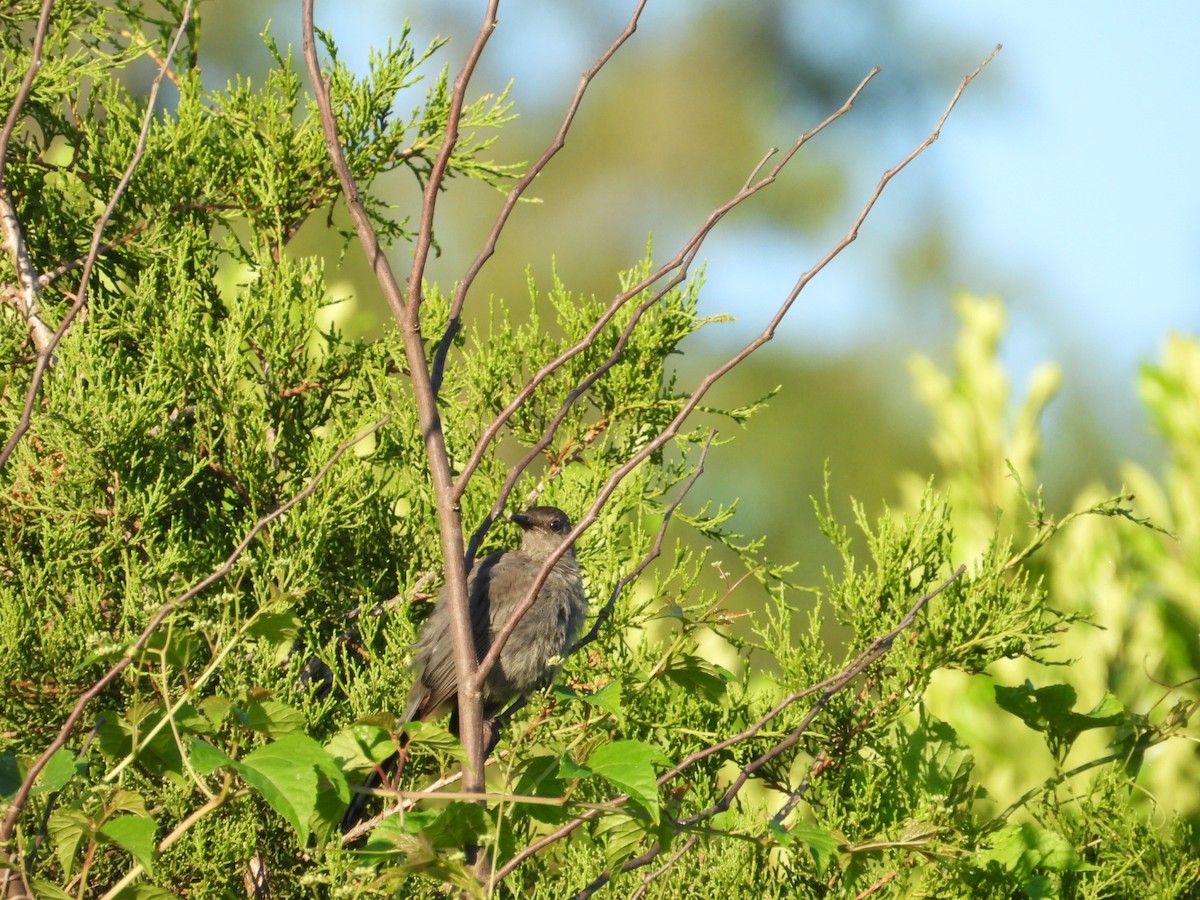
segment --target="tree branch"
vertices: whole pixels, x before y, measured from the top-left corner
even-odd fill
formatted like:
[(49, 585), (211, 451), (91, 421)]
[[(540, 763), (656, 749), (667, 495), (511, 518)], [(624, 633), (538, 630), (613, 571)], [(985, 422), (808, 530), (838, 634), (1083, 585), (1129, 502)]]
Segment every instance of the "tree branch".
[(340, 445), (302, 490), (277, 509), (259, 519), (225, 560), (211, 574), (159, 608), (138, 637), (125, 651), (123, 656), (96, 682), (82, 694), (53, 741), (29, 768), (0, 825), (0, 845), (7, 844), (37, 778), (57, 750), (66, 744), (72, 731), (83, 715), (89, 703), (128, 667), (168, 616), (218, 581), (226, 577), (245, 551), (262, 531), (312, 494), (327, 474), (346, 451), (384, 426), (391, 418), (385, 417), (355, 437)]
[[(702, 380), (674, 418), (654, 439), (612, 473), (588, 510), (561, 546), (548, 556), (522, 602), (495, 636), (489, 651), (477, 667), (474, 686), (477, 690), (498, 659), (503, 648), (522, 617), (532, 605), (554, 566), (574, 542), (596, 519), (599, 511), (626, 477), (676, 435), (713, 385), (762, 346), (772, 340), (779, 325), (806, 285), (852, 242), (888, 183), (936, 140), (943, 125), (967, 86), (999, 51), (998, 46), (972, 73), (965, 77), (928, 137), (895, 166), (885, 172), (846, 235), (839, 241), (811, 268), (802, 275), (775, 314), (760, 334)], [(754, 191), (771, 182), (808, 138), (803, 135), (776, 165), (766, 177), (748, 190)], [(841, 109), (819, 127), (831, 122), (846, 109), (877, 70), (873, 70)], [(702, 237), (715, 224), (714, 213), (698, 235)], [(727, 210), (744, 198), (744, 190), (721, 210)], [(698, 240), (691, 254), (700, 246)]]
[(47, 369), (52, 364), (54, 351), (75, 319), (86, 305), (88, 286), (95, 263), (101, 251), (103, 232), (145, 154), (150, 127), (153, 121), (156, 98), (170, 59), (174, 56), (191, 16), (193, 0), (186, 0), (179, 23), (163, 61), (152, 83), (147, 99), (147, 106), (135, 150), (105, 209), (95, 224), (88, 254), (84, 262), (80, 283), (74, 301), (58, 328), (39, 352), (30, 385), (26, 393), (24, 408), (16, 429), (0, 453), (0, 470), (4, 467), (18, 443), (30, 427), (33, 409)]
[(567, 135), (589, 86), (600, 71), (634, 33), (648, 0), (640, 0), (626, 27), (583, 75), (556, 134), (541, 156), (517, 182), (509, 192), (483, 247), (458, 284), (451, 306), (447, 326), (434, 356), (432, 381), (435, 393), (440, 391), (446, 360), (454, 339), (461, 327), (461, 315), (466, 296), (482, 268), (494, 253), (502, 231), (525, 191), (565, 145)]
[[(687, 277), (690, 267), (707, 237), (726, 214), (774, 182), (783, 168), (801, 147), (851, 110), (857, 98), (880, 70), (876, 68), (871, 70), (850, 95), (842, 106), (817, 126), (800, 136), (785, 156), (768, 174), (758, 181), (745, 186), (728, 201), (710, 212), (700, 227), (683, 245), (674, 257), (627, 290), (616, 296), (591, 329), (578, 341), (557, 357), (540, 368), (483, 432), (454, 486), (456, 500), (461, 498), (471, 477), (483, 458), (488, 447), (514, 414), (545, 380), (567, 362), (589, 347), (625, 304), (669, 275), (671, 279), (642, 305), (646, 310)], [(554, 433), (550, 428), (538, 447), (546, 446)], [(598, 369), (601, 373), (611, 367), (613, 361), (607, 361)], [(753, 171), (761, 170), (762, 162)]]
[(327, 82), (321, 72), (315, 44), (312, 0), (303, 0), (304, 54), (318, 105), (327, 151), (338, 177), (359, 238), (401, 331), (436, 499), (445, 578), (445, 585), (457, 674), (460, 734), (470, 770), (463, 782), (468, 790), (483, 790), (483, 729), (480, 691), (471, 689), (476, 657), (468, 607), (461, 521), (439, 410), (420, 329), (421, 291), (422, 277), (432, 243), (432, 230), (437, 198), (456, 142), (465, 93), (471, 76), (496, 23), (497, 0), (491, 0), (478, 35), (455, 82), (443, 141), (426, 183), (416, 247), (408, 278), (407, 296), (403, 295), (361, 200), (361, 194), (342, 151)]
[(54, 0), (43, 0), (31, 50), (31, 59), (0, 133), (0, 232), (3, 236), (4, 248), (12, 255), (20, 288), (11, 292), (11, 301), (25, 321), (35, 348), (39, 354), (44, 353), (51, 340), (51, 333), (41, 316), (39, 309), (40, 290), (35, 269), (29, 256), (20, 222), (5, 179), (9, 143), (32, 90), (32, 86), (42, 62), (42, 51), (48, 30)]

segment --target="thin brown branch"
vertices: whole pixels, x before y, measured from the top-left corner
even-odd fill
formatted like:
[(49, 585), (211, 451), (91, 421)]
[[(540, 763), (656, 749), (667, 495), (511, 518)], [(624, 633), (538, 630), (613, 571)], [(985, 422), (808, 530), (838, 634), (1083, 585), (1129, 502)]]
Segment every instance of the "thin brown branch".
[(175, 55), (191, 16), (193, 0), (187, 0), (182, 11), (179, 25), (173, 36), (163, 64), (159, 69), (151, 85), (147, 99), (147, 106), (135, 150), (106, 207), (95, 224), (89, 249), (74, 302), (44, 348), (40, 350), (25, 400), (23, 411), (16, 430), (0, 452), (0, 470), (4, 467), (18, 443), (31, 426), (32, 412), (48, 367), (52, 363), (54, 351), (75, 319), (86, 305), (90, 278), (101, 249), (103, 232), (128, 186), (145, 153), (150, 129), (153, 122), (156, 100), (164, 75), (167, 62)]
[(455, 337), (461, 327), (461, 316), (467, 294), (482, 268), (493, 255), (501, 234), (514, 210), (527, 189), (565, 145), (568, 133), (590, 84), (621, 47), (635, 32), (647, 0), (640, 0), (625, 28), (583, 75), (556, 134), (541, 156), (517, 182), (509, 192), (480, 252), (457, 285), (450, 309), (448, 323), (433, 359), (432, 382), (435, 392), (440, 390), (447, 358)]
[(361, 192), (351, 171), (340, 143), (336, 118), (330, 94), (330, 83), (322, 73), (317, 55), (313, 17), (313, 0), (303, 0), (303, 50), (318, 107), (327, 152), (340, 184), (347, 207), (368, 261), (393, 314), (399, 324), (405, 320), (405, 301), (387, 256), (380, 244), (361, 199)]
[(437, 201), (459, 133), (459, 126), (467, 88), (485, 46), (496, 27), (499, 0), (489, 0), (480, 30), (454, 83), (448, 115), (447, 125), (441, 148), (431, 168), (425, 188), (417, 237), (413, 253), (413, 263), (409, 274), (407, 298), (411, 313), (415, 319), (422, 301), (422, 287), (424, 272), (432, 246), (434, 220)]
[(630, 896), (630, 900), (641, 900), (652, 883), (667, 872), (681, 857), (699, 841), (699, 835), (691, 835), (678, 849), (663, 866), (645, 875), (643, 882)]
[(432, 167), (424, 195), (417, 242), (409, 274), (407, 299), (402, 293), (361, 200), (361, 194), (341, 147), (328, 84), (322, 74), (316, 48), (312, 0), (303, 0), (304, 54), (318, 105), (327, 151), (338, 177), (359, 238), (401, 331), (436, 501), (457, 682), (464, 688), (458, 692), (460, 734), (467, 757), (469, 773), (463, 781), (468, 790), (482, 791), (484, 747), (481, 693), (471, 688), (476, 657), (467, 599), (461, 520), (442, 425), (420, 328), (421, 281), (432, 242), (432, 231), (436, 202), (457, 138), (464, 97), (471, 74), (496, 24), (497, 0), (490, 2), (479, 33), (455, 82), (443, 144)]
[(310, 496), (336, 463), (350, 448), (376, 432), (389, 421), (391, 417), (386, 417), (340, 445), (304, 488), (276, 510), (258, 519), (231, 553), (211, 574), (159, 608), (138, 637), (126, 650), (122, 658), (88, 689), (83, 692), (55, 738), (38, 759), (31, 764), (20, 787), (12, 799), (0, 827), (0, 845), (7, 843), (37, 778), (56, 751), (66, 744), (89, 704), (128, 667), (167, 618), (205, 590), (231, 573), (236, 563), (261, 532)]
[(608, 599), (597, 615), (591, 629), (572, 646), (566, 655), (571, 655), (582, 647), (596, 639), (622, 591), (642, 573), (661, 553), (667, 529), (675, 512), (703, 472), (707, 454), (716, 434), (714, 429), (709, 435), (701, 451), (700, 457), (692, 473), (685, 481), (678, 495), (664, 510), (663, 518), (650, 551), (633, 570), (622, 577), (613, 588)]
[[(627, 290), (616, 296), (593, 326), (581, 339), (537, 371), (510, 402), (485, 429), (457, 480), (454, 487), (456, 499), (461, 498), (472, 475), (484, 457), (488, 448), (513, 415), (544, 381), (571, 359), (591, 346), (615, 315), (630, 301), (669, 275), (669, 281), (659, 289), (647, 303), (647, 308), (687, 278), (691, 266), (708, 235), (729, 212), (774, 182), (784, 166), (801, 147), (851, 110), (857, 98), (880, 69), (874, 68), (857, 86), (840, 108), (815, 127), (799, 137), (782, 160), (763, 178), (743, 188), (725, 203), (711, 211), (703, 223), (672, 258)], [(760, 162), (753, 172), (758, 172), (762, 166)], [(603, 366), (604, 371), (611, 367), (610, 363)]]
[[(652, 440), (610, 475), (591, 506), (560, 547), (548, 556), (522, 602), (516, 608), (496, 635), (488, 652), (480, 662), (471, 685), (473, 690), (478, 690), (491, 669), (497, 662), (505, 644), (521, 619), (532, 605), (554, 566), (581, 534), (596, 521), (600, 510), (627, 476), (677, 435), (713, 385), (765, 344), (772, 340), (781, 322), (807, 284), (849, 245), (856, 239), (859, 229), (892, 179), (937, 140), (941, 129), (966, 88), (1001, 49), (999, 44), (975, 70), (964, 78), (929, 135), (895, 166), (885, 172), (847, 233), (815, 265), (802, 275), (762, 332), (724, 363), (706, 375), (669, 424)], [(758, 185), (768, 184), (795, 154), (806, 139), (802, 136)], [(847, 109), (872, 75), (868, 75), (841, 109)], [(834, 121), (840, 110), (822, 124)], [(527, 396), (528, 385), (520, 394)]]
[(8, 297), (24, 320), (35, 348), (40, 355), (51, 342), (52, 335), (39, 310), (40, 291), (35, 268), (29, 255), (18, 215), (10, 194), (5, 177), (9, 145), (32, 89), (34, 81), (42, 63), (42, 51), (48, 31), (54, 0), (43, 1), (31, 49), (30, 62), (0, 132), (0, 233), (3, 237), (3, 247), (12, 256), (20, 287)]

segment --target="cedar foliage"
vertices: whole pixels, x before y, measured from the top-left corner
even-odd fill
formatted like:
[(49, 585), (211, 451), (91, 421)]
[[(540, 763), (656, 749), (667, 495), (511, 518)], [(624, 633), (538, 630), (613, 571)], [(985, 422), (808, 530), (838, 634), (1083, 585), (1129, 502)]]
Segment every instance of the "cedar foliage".
[[(1133, 514), (1130, 491), (1094, 493), (1056, 521), (1036, 495), (1037, 415), (1054, 390), (1048, 373), (1010, 424), (1007, 385), (995, 358), (1003, 317), (998, 303), (962, 298), (963, 336), (954, 372), (915, 362), (919, 390), (933, 410), (941, 476), (913, 480), (909, 508), (839, 523), (828, 491), (814, 513), (843, 564), (808, 594), (737, 529), (734, 510), (691, 501), (674, 514), (661, 563), (618, 592), (619, 581), (649, 555), (670, 505), (701, 460), (707, 432), (692, 429), (626, 479), (578, 547), (594, 611), (607, 610), (596, 639), (567, 660), (562, 681), (512, 722), (496, 757), (487, 807), (430, 797), (379, 824), (363, 846), (342, 847), (336, 827), (354, 784), (394, 749), (388, 726), (409, 684), (409, 648), (439, 581), (434, 501), (398, 335), (351, 339), (341, 332), (323, 259), (294, 253), (289, 241), (310, 220), (341, 242), (339, 188), (291, 50), (266, 41), (276, 63), (263, 85), (202, 86), (190, 32), (173, 68), (178, 96), (152, 127), (147, 154), (109, 224), (85, 315), (61, 342), (26, 435), (0, 476), (0, 793), (5, 806), (76, 700), (128, 647), (155, 611), (213, 570), (257, 520), (302, 490), (341, 443), (391, 417), (335, 465), (314, 492), (255, 541), (227, 578), (178, 609), (90, 710), (83, 728), (42, 774), (8, 849), (42, 896), (101, 896), (139, 866), (122, 897), (237, 895), (249, 859), (262, 859), (275, 896), (443, 896), (445, 883), (480, 891), (463, 862), (464, 845), (484, 845), (495, 867), (576, 816), (593, 816), (496, 885), (500, 896), (567, 897), (608, 881), (616, 894), (679, 897), (973, 896), (1008, 897), (1195, 896), (1195, 803), (1158, 806), (1186, 784), (1197, 646), (1200, 348), (1180, 338), (1142, 384), (1171, 455), (1163, 477), (1133, 468), (1124, 477), (1164, 535)], [(58, 3), (43, 66), (6, 161), (5, 180), (38, 272), (62, 270), (41, 296), (50, 323), (65, 314), (94, 220), (131, 155), (145, 107), (124, 77), (164, 49), (176, 3), (161, 22), (134, 2), (113, 8), (79, 0)], [(610, 473), (664, 429), (688, 395), (669, 362), (701, 327), (695, 279), (669, 292), (638, 321), (616, 364), (571, 405), (542, 464), (524, 474), (517, 493), (572, 510), (587, 508)], [(341, 136), (380, 236), (402, 249), (413, 234), (374, 185), (394, 169), (422, 188), (447, 123), (448, 74), (420, 80), (436, 47), (413, 48), (406, 32), (376, 54), (365, 77), (351, 75), (326, 40)], [(539, 366), (586, 333), (608, 303), (559, 281), (530, 285), (531, 315), (516, 321), (503, 298), (457, 340), (440, 394), (452, 461), (461, 466), (482, 430)], [(570, 390), (615, 352), (636, 300), (528, 399), (473, 478), (462, 505), (468, 530), (485, 515), (515, 453), (538, 440)], [(481, 97), (467, 108), (450, 173), (496, 186), (514, 174), (489, 156), (496, 131), (512, 117), (504, 97)], [(15, 430), (31, 372), (26, 324), (8, 310), (0, 336), (3, 435)], [(781, 700), (829, 679), (941, 584), (946, 586), (860, 677), (820, 702), (813, 693), (768, 716)], [(405, 786), (416, 790), (457, 766), (458, 744), (436, 724), (416, 726)], [(10, 101), (28, 65), (33, 3), (0, 17), (0, 95)], [(742, 618), (735, 579), (707, 579), (711, 546), (728, 546), (766, 590), (769, 602)], [(433, 351), (449, 315), (442, 288), (427, 285), (423, 329)], [(694, 753), (702, 758), (659, 785), (655, 780)], [(831, 621), (849, 630), (844, 647), (825, 637)], [(515, 539), (497, 525), (483, 551)], [(758, 406), (716, 412), (742, 424)], [(649, 257), (624, 276), (629, 285), (652, 269)], [(0, 282), (16, 283), (11, 256), (3, 257)], [(737, 795), (725, 796), (741, 768), (751, 774)], [(758, 732), (714, 750), (758, 721)], [(649, 851), (649, 868), (621, 869)]]

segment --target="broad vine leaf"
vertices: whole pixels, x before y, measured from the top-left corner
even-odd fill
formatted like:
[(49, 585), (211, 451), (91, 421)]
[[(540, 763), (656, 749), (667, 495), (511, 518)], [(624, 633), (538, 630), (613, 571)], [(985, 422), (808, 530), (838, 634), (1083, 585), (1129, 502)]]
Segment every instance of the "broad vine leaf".
[(149, 874), (153, 875), (153, 859), (156, 843), (155, 839), (156, 825), (154, 820), (148, 816), (132, 814), (111, 817), (99, 829), (100, 833), (130, 853)]
[(257, 749), (235, 763), (234, 767), (295, 830), (301, 847), (306, 846), (310, 835), (310, 820), (316, 810), (318, 787), (318, 769), (324, 774), (337, 769), (336, 762), (320, 744), (305, 735), (291, 734)]

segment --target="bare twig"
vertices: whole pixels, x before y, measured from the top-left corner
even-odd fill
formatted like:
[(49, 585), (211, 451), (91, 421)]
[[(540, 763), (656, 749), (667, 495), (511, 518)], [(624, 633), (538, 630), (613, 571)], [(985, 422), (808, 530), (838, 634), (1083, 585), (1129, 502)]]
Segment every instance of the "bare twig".
[(228, 557), (212, 573), (172, 600), (161, 606), (119, 661), (82, 694), (53, 741), (36, 761), (31, 764), (20, 787), (12, 799), (0, 827), (0, 844), (7, 843), (37, 778), (55, 752), (65, 744), (91, 701), (97, 696), (127, 668), (166, 619), (196, 596), (228, 575), (246, 550), (262, 531), (310, 496), (336, 463), (347, 450), (374, 433), (389, 421), (389, 416), (374, 424), (358, 435), (339, 446), (303, 489), (274, 511), (258, 519)]
[(660, 556), (667, 529), (676, 510), (703, 472), (708, 451), (716, 435), (715, 429), (709, 435), (701, 451), (700, 457), (692, 473), (685, 481), (678, 495), (664, 510), (663, 518), (650, 551), (633, 570), (622, 577), (613, 588), (608, 599), (597, 615), (591, 629), (570, 648), (567, 655), (573, 654), (582, 647), (596, 639), (622, 591), (631, 583), (656, 559)]
[(340, 183), (358, 236), (401, 331), (436, 499), (448, 605), (458, 684), (464, 687), (458, 693), (460, 732), (470, 771), (464, 782), (469, 790), (483, 790), (483, 728), (480, 691), (470, 689), (476, 658), (467, 600), (461, 521), (442, 425), (420, 328), (421, 281), (432, 243), (432, 230), (437, 198), (456, 142), (465, 94), (471, 75), (496, 24), (497, 0), (490, 0), (480, 31), (454, 84), (444, 138), (426, 183), (416, 246), (409, 274), (407, 296), (403, 294), (362, 203), (360, 192), (341, 147), (328, 83), (322, 74), (316, 48), (312, 0), (303, 0), (304, 54), (318, 105), (327, 151)]
[[(571, 359), (591, 346), (615, 315), (630, 301), (669, 275), (669, 280), (643, 305), (648, 309), (671, 289), (685, 280), (704, 241), (720, 221), (732, 210), (775, 181), (782, 169), (801, 147), (851, 110), (858, 97), (879, 71), (876, 67), (870, 71), (839, 108), (818, 125), (798, 138), (781, 161), (763, 178), (743, 188), (725, 203), (711, 211), (703, 223), (672, 258), (628, 289), (615, 297), (593, 326), (582, 338), (554, 359), (539, 368), (517, 394), (485, 429), (455, 483), (454, 494), (456, 499), (461, 498), (472, 475), (484, 457), (488, 448), (513, 415), (544, 381)], [(599, 369), (606, 371), (613, 363), (607, 362)], [(757, 172), (763, 167), (761, 162), (753, 172)]]
[(64, 317), (58, 328), (40, 351), (26, 396), (23, 411), (16, 430), (0, 452), (0, 470), (4, 466), (18, 443), (31, 426), (32, 412), (47, 369), (51, 364), (54, 351), (75, 319), (86, 305), (88, 286), (95, 262), (101, 251), (103, 233), (145, 153), (157, 97), (168, 62), (175, 54), (191, 16), (193, 0), (187, 0), (182, 11), (179, 25), (174, 34), (162, 66), (158, 70), (147, 97), (147, 106), (135, 150), (105, 209), (95, 224), (89, 249), (74, 302)]
[[(472, 687), (477, 690), (499, 658), (504, 646), (522, 617), (532, 605), (554, 566), (569, 549), (572, 543), (597, 519), (599, 511), (626, 477), (676, 435), (713, 385), (762, 346), (772, 340), (783, 319), (808, 283), (848, 246), (855, 240), (860, 229), (886, 187), (894, 177), (936, 141), (945, 122), (966, 88), (1001, 49), (998, 45), (974, 71), (964, 78), (929, 135), (895, 166), (885, 171), (847, 233), (811, 268), (802, 274), (785, 300), (760, 334), (722, 364), (704, 377), (670, 423), (652, 440), (610, 475), (591, 506), (560, 547), (548, 556), (524, 599), (495, 636), (488, 652), (478, 665)], [(803, 136), (752, 190), (773, 180), (782, 167), (794, 156), (807, 138)], [(846, 110), (869, 79), (870, 74), (841, 109)], [(825, 121), (830, 123), (841, 111)], [(714, 213), (708, 220), (715, 224)], [(706, 230), (697, 233), (701, 239)], [(732, 208), (730, 203), (721, 209)]]
[(644, 876), (643, 883), (630, 896), (630, 900), (642, 900), (651, 883), (663, 875), (689, 850), (699, 841), (699, 835), (691, 835), (678, 849), (663, 866)]
[(5, 179), (9, 144), (31, 92), (33, 83), (42, 63), (42, 51), (48, 31), (54, 0), (43, 0), (38, 22), (32, 43), (30, 63), (10, 108), (0, 135), (0, 232), (3, 236), (4, 248), (12, 255), (21, 290), (12, 291), (11, 300), (25, 321), (36, 351), (43, 354), (51, 339), (51, 333), (41, 316), (39, 309), (40, 292), (35, 269), (29, 256), (20, 222)]
[(541, 156), (517, 182), (509, 192), (483, 247), (458, 284), (451, 306), (447, 326), (434, 356), (432, 382), (435, 392), (440, 391), (446, 360), (454, 339), (461, 326), (461, 315), (466, 296), (482, 268), (494, 253), (502, 231), (525, 191), (565, 145), (567, 135), (589, 86), (600, 71), (634, 33), (648, 0), (640, 0), (625, 28), (582, 76), (557, 133)]

